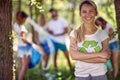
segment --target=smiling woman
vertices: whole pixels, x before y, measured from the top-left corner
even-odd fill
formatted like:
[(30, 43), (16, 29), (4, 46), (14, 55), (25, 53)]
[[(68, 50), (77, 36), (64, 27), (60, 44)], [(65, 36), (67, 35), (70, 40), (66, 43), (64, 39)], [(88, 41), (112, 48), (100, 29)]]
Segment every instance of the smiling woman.
[(83, 23), (82, 24), (79, 28), (72, 31), (70, 35), (70, 53), (73, 60), (76, 60), (75, 67), (75, 80), (107, 80), (106, 74), (107, 70), (105, 65), (104, 64), (110, 57), (110, 52), (108, 46), (108, 35), (105, 31), (101, 30), (96, 27), (94, 22), (95, 18), (97, 15), (97, 9), (96, 5), (93, 1), (89, 0), (84, 0), (80, 5), (79, 7), (80, 15), (81, 18)]

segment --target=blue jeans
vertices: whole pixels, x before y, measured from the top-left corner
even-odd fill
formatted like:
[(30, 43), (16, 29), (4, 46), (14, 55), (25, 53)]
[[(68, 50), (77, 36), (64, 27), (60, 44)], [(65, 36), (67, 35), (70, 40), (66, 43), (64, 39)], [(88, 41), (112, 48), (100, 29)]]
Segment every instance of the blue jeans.
[(120, 49), (118, 41), (116, 41), (111, 43), (110, 42), (109, 47), (112, 52), (117, 51), (119, 51)]

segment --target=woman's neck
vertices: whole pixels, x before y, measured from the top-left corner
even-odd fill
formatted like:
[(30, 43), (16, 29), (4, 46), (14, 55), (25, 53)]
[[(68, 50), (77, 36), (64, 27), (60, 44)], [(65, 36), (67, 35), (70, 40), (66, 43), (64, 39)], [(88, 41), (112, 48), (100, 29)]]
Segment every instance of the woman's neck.
[(16, 19), (16, 23), (19, 25), (23, 25), (18, 21)]
[(97, 29), (94, 23), (92, 24), (83, 24), (85, 34), (91, 34), (95, 33)]

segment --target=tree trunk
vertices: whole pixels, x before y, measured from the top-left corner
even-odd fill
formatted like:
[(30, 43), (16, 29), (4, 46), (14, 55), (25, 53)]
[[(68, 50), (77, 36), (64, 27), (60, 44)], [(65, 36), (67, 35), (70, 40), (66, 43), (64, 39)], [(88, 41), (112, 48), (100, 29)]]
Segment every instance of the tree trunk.
[(12, 1), (10, 0), (0, 0), (0, 80), (13, 80), (13, 69), (12, 71), (13, 67), (13, 59), (12, 54), (13, 56), (12, 45), (12, 41), (11, 37), (12, 31), (12, 23), (11, 25), (12, 21)]
[(120, 0), (114, 0), (115, 7), (116, 13), (117, 26), (117, 29), (119, 42), (120, 44)]

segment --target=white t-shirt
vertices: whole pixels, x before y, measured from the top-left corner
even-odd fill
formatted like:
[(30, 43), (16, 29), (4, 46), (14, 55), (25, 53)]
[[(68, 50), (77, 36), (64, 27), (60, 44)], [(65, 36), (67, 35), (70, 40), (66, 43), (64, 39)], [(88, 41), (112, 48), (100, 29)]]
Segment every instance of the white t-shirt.
[(20, 25), (16, 23), (14, 23), (13, 28), (16, 34), (18, 41), (18, 46), (26, 46), (27, 44), (23, 42), (23, 40), (21, 38), (21, 32), (25, 32), (27, 35), (28, 32), (24, 25)]
[[(106, 39), (108, 38), (108, 34), (104, 31), (99, 29), (93, 34), (89, 35), (85, 35), (85, 40), (77, 44), (78, 50), (81, 52), (100, 52), (102, 49), (102, 42)], [(75, 76), (80, 77), (88, 77), (89, 75), (94, 76), (104, 75), (107, 71), (106, 66), (105, 67), (104, 63), (89, 63), (78, 60), (77, 60), (75, 64)], [(70, 36), (75, 37), (74, 34), (74, 29), (70, 34)]]
[(33, 26), (36, 32), (38, 32), (38, 39), (40, 43), (41, 41), (41, 43), (48, 38), (49, 38), (49, 35), (45, 33), (48, 31), (45, 32), (45, 29), (44, 29), (46, 25), (42, 26), (41, 26), (37, 24), (36, 25), (38, 26)]
[[(104, 30), (109, 34), (109, 29), (112, 28), (114, 32), (115, 30), (112, 24), (108, 23), (107, 22), (106, 27)], [(114, 38), (109, 41), (109, 43), (111, 43), (115, 41), (117, 41), (116, 35)]]
[[(54, 35), (59, 34), (60, 34), (64, 32), (64, 30), (68, 25), (66, 20), (62, 18), (58, 18), (57, 20), (53, 20), (53, 19), (50, 21), (48, 23), (46, 27), (54, 33), (52, 34), (56, 34)], [(60, 36), (55, 36), (55, 40), (58, 42), (63, 43), (65, 43), (65, 34)]]

